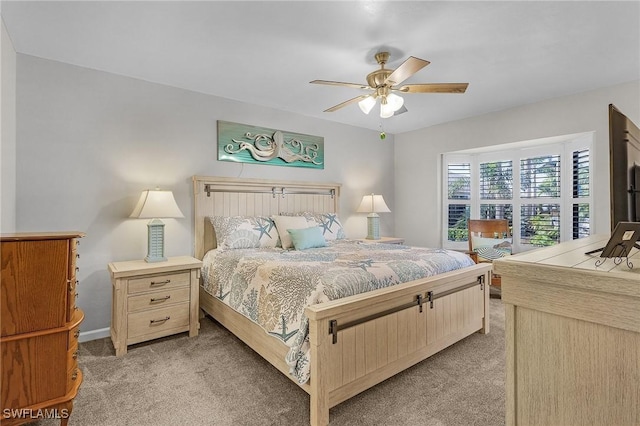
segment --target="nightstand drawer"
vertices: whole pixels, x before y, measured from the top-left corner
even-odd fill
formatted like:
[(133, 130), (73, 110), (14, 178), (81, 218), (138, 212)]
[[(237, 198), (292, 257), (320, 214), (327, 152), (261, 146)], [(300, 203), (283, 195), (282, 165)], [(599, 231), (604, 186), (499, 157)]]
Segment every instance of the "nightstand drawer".
[(190, 272), (180, 272), (182, 273), (162, 274), (154, 275), (138, 278), (130, 279), (128, 285), (128, 293), (131, 294), (161, 289), (164, 290), (169, 288), (184, 287), (188, 287), (190, 283)]
[(190, 315), (189, 302), (179, 304), (165, 308), (149, 310), (128, 315), (128, 341), (134, 340), (138, 337), (148, 335), (161, 335), (166, 331), (170, 331), (174, 329), (184, 327), (186, 330), (189, 326)]
[(190, 299), (190, 287), (182, 287), (184, 288), (168, 289), (128, 297), (128, 312), (135, 312), (145, 310), (158, 308), (182, 302), (188, 302)]

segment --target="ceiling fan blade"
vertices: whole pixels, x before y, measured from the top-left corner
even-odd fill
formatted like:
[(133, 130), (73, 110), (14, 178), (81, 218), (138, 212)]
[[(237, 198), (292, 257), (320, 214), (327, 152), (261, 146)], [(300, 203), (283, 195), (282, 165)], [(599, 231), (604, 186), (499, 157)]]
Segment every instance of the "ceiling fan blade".
[(310, 83), (315, 84), (320, 84), (337, 86), (350, 87), (362, 89), (369, 89), (371, 88), (367, 85), (360, 84), (354, 83), (338, 82), (334, 81), (318, 80), (312, 80), (314, 81), (310, 81)]
[(324, 112), (333, 112), (344, 107), (360, 101), (361, 100), (371, 95), (366, 94), (368, 95), (362, 95), (348, 100), (332, 107), (325, 110)]
[(388, 83), (393, 86), (401, 83), (410, 77), (418, 71), (430, 64), (430, 62), (422, 59), (411, 56), (406, 60), (395, 70), (388, 76), (384, 83), (386, 84)]
[(468, 87), (468, 83), (432, 83), (430, 84), (413, 84), (405, 85), (395, 90), (397, 90), (406, 93), (464, 93)]
[(408, 112), (407, 108), (403, 105), (400, 109), (394, 112), (394, 116), (396, 116), (402, 114), (406, 112)]

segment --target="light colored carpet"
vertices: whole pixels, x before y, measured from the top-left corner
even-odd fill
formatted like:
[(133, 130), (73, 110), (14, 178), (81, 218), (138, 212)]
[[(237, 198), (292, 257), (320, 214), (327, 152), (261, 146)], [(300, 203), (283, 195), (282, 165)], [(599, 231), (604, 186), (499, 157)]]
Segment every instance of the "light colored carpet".
[[(110, 338), (80, 344), (80, 365), (85, 376), (69, 424), (80, 425), (309, 425), (309, 399), (306, 393), (217, 323), (207, 317), (201, 321), (200, 336), (191, 339), (185, 333), (131, 346), (125, 356), (116, 358)], [(330, 425), (417, 425), (434, 426), (473, 425), (503, 425), (505, 414), (505, 373), (504, 310), (501, 300), (491, 298), (491, 334), (475, 334), (390, 379), (331, 409)], [(44, 426), (56, 423), (46, 420), (34, 424)]]

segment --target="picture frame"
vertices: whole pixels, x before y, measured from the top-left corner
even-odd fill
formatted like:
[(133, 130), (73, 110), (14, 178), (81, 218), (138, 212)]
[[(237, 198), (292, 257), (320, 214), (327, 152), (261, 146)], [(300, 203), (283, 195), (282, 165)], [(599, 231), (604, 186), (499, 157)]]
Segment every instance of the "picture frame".
[(620, 221), (616, 226), (609, 240), (601, 253), (600, 257), (609, 258), (625, 258), (629, 256), (632, 248), (637, 247), (636, 243), (640, 237), (640, 222), (624, 222)]

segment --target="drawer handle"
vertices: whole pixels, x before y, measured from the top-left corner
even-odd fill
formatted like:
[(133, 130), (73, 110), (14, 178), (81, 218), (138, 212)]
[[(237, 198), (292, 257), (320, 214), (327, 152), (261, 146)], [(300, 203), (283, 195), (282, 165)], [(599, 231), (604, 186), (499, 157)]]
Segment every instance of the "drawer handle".
[(77, 350), (73, 353), (72, 357), (75, 361), (77, 359), (79, 354), (79, 350)]
[(78, 375), (78, 371), (77, 369), (75, 370), (74, 371), (71, 376), (71, 380), (75, 381), (77, 379)]
[(166, 296), (161, 298), (151, 298), (150, 301), (152, 303), (159, 302), (163, 302), (169, 299), (170, 299), (171, 296), (169, 295)]
[(172, 280), (168, 279), (164, 281), (154, 282), (156, 281), (151, 281), (150, 285), (153, 286), (161, 286), (170, 283), (171, 281)]
[(76, 258), (80, 259), (78, 258), (80, 258), (80, 254), (78, 252), (76, 255)]
[(80, 334), (80, 330), (76, 330), (74, 333), (74, 338), (78, 338)]
[(170, 318), (170, 316), (166, 316), (165, 318), (154, 320), (150, 320), (150, 324), (163, 323), (169, 320)]

